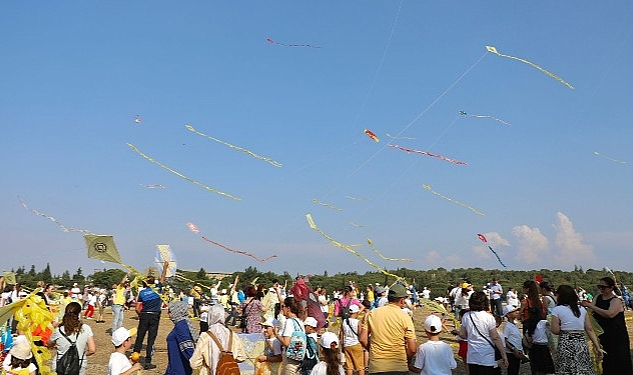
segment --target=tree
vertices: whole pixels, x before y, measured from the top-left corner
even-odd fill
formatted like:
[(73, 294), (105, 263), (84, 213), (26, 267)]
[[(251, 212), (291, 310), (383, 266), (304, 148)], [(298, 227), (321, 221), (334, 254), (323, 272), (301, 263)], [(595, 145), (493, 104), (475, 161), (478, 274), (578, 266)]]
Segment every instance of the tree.
[(199, 271), (196, 274), (196, 280), (206, 280), (207, 278), (207, 272), (201, 267)]
[(51, 283), (52, 281), (52, 276), (49, 263), (47, 263), (46, 268), (41, 272), (37, 275), (37, 279), (40, 280), (44, 281), (46, 283)]
[(107, 270), (104, 269), (103, 271), (98, 271), (92, 274), (90, 277), (94, 286), (107, 289), (111, 287), (114, 284), (119, 284), (125, 275), (125, 271), (119, 269), (115, 269)]
[(27, 275), (32, 278), (34, 278), (37, 274), (36, 270), (35, 269), (35, 265), (32, 265), (30, 270)]
[(71, 284), (71, 278), (70, 274), (68, 270), (65, 270), (61, 276), (60, 279), (60, 284), (61, 284), (65, 286), (70, 286)]
[(79, 267), (76, 272), (72, 277), (72, 279), (74, 282), (81, 283), (85, 281), (85, 278), (82, 271), (81, 267)]

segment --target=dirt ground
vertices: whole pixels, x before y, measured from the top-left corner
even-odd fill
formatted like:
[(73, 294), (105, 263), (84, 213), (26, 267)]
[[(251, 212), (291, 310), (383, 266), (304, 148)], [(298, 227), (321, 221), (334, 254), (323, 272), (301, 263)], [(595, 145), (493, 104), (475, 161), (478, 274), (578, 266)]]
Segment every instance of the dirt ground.
[[(84, 321), (92, 327), (97, 348), (97, 353), (88, 358), (88, 375), (107, 374), (107, 369), (109, 357), (113, 350), (113, 346), (110, 340), (109, 328), (111, 328), (112, 314), (110, 309), (106, 309), (104, 318), (106, 323), (97, 323), (93, 320)], [(158, 335), (155, 346), (155, 353), (153, 361), (157, 366), (157, 368), (143, 371), (143, 375), (164, 374), (167, 364), (167, 356), (166, 337), (174, 325), (169, 319), (165, 311), (162, 315)], [(426, 340), (422, 324), (424, 319), (429, 312), (423, 308), (417, 308), (414, 312), (414, 320), (419, 344), (424, 343)], [(129, 311), (125, 311), (124, 326), (127, 328), (137, 327), (139, 321), (135, 319), (136, 313)], [(629, 338), (633, 335), (632, 311), (626, 311)], [(443, 333), (441, 337), (446, 342), (450, 344), (456, 344), (456, 338), (449, 334)], [(452, 374), (465, 374), (464, 364), (458, 359), (458, 365)], [(520, 375), (529, 375), (530, 371), (529, 364), (523, 364), (521, 370)], [(144, 349), (140, 354), (144, 357)], [(196, 321), (193, 326), (197, 326)]]

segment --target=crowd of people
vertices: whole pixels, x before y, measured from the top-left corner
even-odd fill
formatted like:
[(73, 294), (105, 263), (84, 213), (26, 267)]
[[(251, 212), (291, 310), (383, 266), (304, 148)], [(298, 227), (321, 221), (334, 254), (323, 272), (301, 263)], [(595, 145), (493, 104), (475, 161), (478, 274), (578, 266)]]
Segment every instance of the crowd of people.
[[(108, 366), (108, 375), (130, 374), (143, 369), (155, 369), (154, 349), (162, 314), (166, 311), (174, 326), (166, 338), (168, 358), (165, 375), (188, 375), (193, 373), (218, 375), (217, 368), (224, 353), (230, 353), (235, 363), (247, 360), (247, 354), (240, 334), (262, 334), (265, 348), (252, 359), (259, 375), (325, 375), (406, 374), (410, 372), (425, 374), (451, 374), (457, 365), (453, 349), (439, 338), (441, 334), (454, 334), (459, 344), (457, 356), (463, 360), (468, 374), (519, 374), (522, 364), (529, 362), (531, 374), (595, 374), (600, 362), (602, 374), (633, 374), (629, 339), (624, 314), (626, 301), (611, 277), (601, 278), (597, 284), (598, 294), (590, 299), (585, 291), (566, 285), (555, 287), (547, 281), (525, 280), (521, 293), (510, 287), (506, 292), (497, 277), (478, 289), (466, 279), (446, 290), (446, 295), (430, 300), (431, 292), (427, 287), (418, 293), (412, 285), (406, 286), (399, 282), (389, 286), (371, 285), (360, 287), (352, 282), (329, 294), (325, 288), (317, 287), (313, 290), (300, 278), (291, 289), (275, 280), (268, 286), (249, 283), (240, 288), (237, 276), (226, 289), (220, 289), (221, 281), (210, 288), (196, 283), (175, 298), (167, 298), (163, 291), (164, 273), (157, 279), (150, 277), (141, 281), (134, 294), (127, 275), (109, 290), (76, 287), (58, 294), (53, 285), (42, 285), (38, 296), (47, 304), (56, 304), (60, 312), (54, 319), (49, 334), (39, 334), (42, 345), (55, 350), (52, 362), (53, 372), (72, 347), (78, 349), (78, 374), (85, 375), (89, 358), (97, 351), (91, 322), (104, 322), (104, 308), (112, 308), (112, 325), (108, 329), (113, 347)], [(4, 326), (13, 333), (11, 346), (7, 348), (2, 370), (8, 374), (37, 374), (39, 370), (26, 335), (19, 331), (14, 319)], [(0, 307), (28, 297), (18, 284), (6, 288), (0, 300)], [(413, 309), (424, 304), (431, 313), (418, 325), (424, 328), (425, 341), (416, 336)], [(123, 326), (125, 311), (134, 309), (139, 326), (130, 330)]]

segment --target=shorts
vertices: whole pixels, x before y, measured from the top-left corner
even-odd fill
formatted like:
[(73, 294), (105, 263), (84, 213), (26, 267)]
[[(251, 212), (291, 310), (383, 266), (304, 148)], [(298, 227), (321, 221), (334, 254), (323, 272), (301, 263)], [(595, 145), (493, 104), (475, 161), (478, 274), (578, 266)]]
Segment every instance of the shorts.
[(365, 369), (364, 360), (364, 352), (361, 344), (359, 343), (354, 345), (344, 347), (345, 361), (346, 359), (345, 365), (345, 369), (352, 369), (357, 371)]
[(468, 343), (467, 341), (458, 340), (459, 345), (458, 356), (464, 360), (465, 363), (467, 357)]

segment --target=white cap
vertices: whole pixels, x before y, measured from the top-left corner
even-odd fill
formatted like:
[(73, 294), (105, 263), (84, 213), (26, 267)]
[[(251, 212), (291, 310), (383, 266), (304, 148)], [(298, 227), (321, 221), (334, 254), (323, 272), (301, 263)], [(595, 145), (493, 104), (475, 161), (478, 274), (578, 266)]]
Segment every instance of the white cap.
[(512, 305), (505, 305), (503, 309), (503, 316), (505, 316), (510, 313), (516, 310), (518, 308)]
[(438, 316), (434, 315), (429, 315), (426, 319), (424, 323), (425, 330), (431, 333), (437, 333), (441, 332), (442, 328), (442, 324), (441, 320)]
[(266, 321), (262, 323), (262, 327), (263, 326), (271, 327), (278, 326), (279, 323), (278, 320), (272, 317), (270, 317), (266, 319)]
[(328, 349), (337, 348), (339, 344), (339, 340), (337, 335), (335, 333), (331, 332), (327, 332), (323, 333), (321, 337), (321, 346)]
[(314, 328), (316, 328), (318, 324), (317, 320), (313, 317), (307, 317), (304, 322), (305, 327), (306, 326), (310, 326)]
[(13, 357), (23, 360), (26, 360), (32, 358), (32, 353), (30, 344), (26, 341), (22, 341), (13, 345), (10, 350), (9, 353)]
[(349, 311), (351, 314), (356, 313), (360, 311), (360, 307), (357, 305), (353, 304), (349, 306)]
[(137, 329), (133, 328), (129, 330), (123, 327), (120, 327), (112, 333), (112, 337), (111, 340), (114, 345), (118, 347), (119, 346), (123, 344), (128, 338), (134, 336), (136, 333)]

